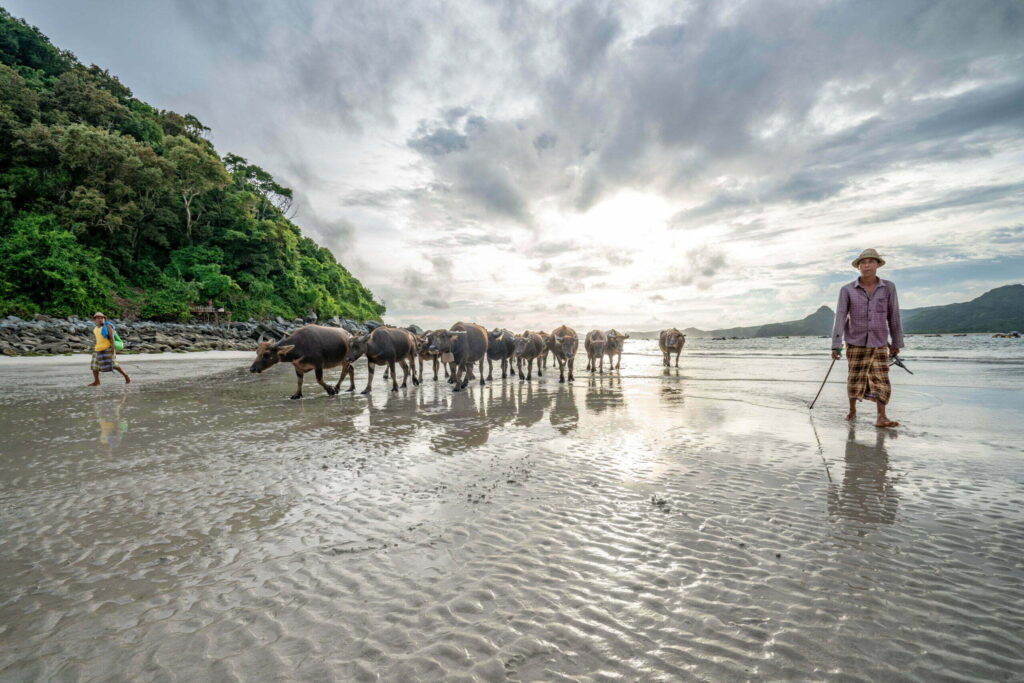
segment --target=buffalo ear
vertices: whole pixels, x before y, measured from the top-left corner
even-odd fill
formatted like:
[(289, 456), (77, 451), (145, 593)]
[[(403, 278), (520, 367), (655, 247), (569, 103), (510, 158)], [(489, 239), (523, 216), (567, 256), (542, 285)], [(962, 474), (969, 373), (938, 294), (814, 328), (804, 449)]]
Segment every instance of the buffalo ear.
[(292, 345), (281, 346), (277, 347), (277, 351), (280, 358), (285, 356), (294, 349), (295, 345), (291, 344)]

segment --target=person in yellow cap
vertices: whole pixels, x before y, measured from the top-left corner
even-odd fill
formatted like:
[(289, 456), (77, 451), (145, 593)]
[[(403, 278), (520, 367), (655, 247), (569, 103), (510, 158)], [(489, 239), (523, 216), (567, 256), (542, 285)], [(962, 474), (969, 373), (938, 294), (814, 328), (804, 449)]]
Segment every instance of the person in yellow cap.
[(851, 264), (861, 273), (857, 279), (843, 287), (840, 291), (832, 337), (832, 359), (836, 360), (840, 357), (844, 340), (847, 347), (849, 412), (846, 419), (852, 421), (856, 416), (856, 401), (861, 400), (872, 400), (877, 406), (876, 427), (896, 427), (899, 423), (888, 418), (886, 411), (891, 395), (888, 368), (889, 355), (896, 356), (904, 344), (897, 293), (894, 283), (877, 277), (877, 269), (885, 265), (885, 261), (875, 249), (865, 249)]
[(129, 375), (120, 367), (116, 360), (116, 350), (113, 343), (114, 337), (114, 326), (106, 320), (105, 315), (101, 312), (96, 312), (93, 317), (96, 326), (93, 330), (96, 341), (90, 367), (93, 375), (94, 381), (87, 386), (100, 386), (99, 372), (110, 372), (115, 370), (123, 376), (126, 384), (131, 382)]

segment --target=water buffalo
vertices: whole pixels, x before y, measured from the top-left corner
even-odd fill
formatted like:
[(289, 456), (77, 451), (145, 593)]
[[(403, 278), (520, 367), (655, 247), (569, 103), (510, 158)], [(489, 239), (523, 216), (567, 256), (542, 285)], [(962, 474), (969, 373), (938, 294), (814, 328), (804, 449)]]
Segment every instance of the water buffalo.
[(565, 368), (568, 364), (568, 381), (574, 381), (573, 370), (574, 359), (579, 345), (577, 333), (569, 327), (562, 325), (551, 332), (551, 351), (554, 358), (559, 363), (560, 375), (560, 383), (565, 383)]
[(441, 353), (441, 361), (453, 365), (451, 381), (456, 392), (467, 387), (472, 371), (472, 365), (479, 362), (480, 383), (484, 385), (483, 363), (488, 347), (488, 334), (484, 328), (476, 324), (457, 322), (448, 331), (436, 331), (429, 334), (429, 350)]
[(595, 329), (589, 332), (585, 337), (584, 344), (588, 359), (586, 369), (592, 372), (597, 371), (597, 362), (600, 358), (600, 371), (603, 375), (604, 358), (608, 341), (607, 334), (603, 331)]
[(392, 327), (376, 327), (371, 333), (352, 338), (348, 355), (349, 363), (354, 362), (363, 355), (367, 357), (368, 379), (366, 387), (361, 393), (368, 394), (371, 388), (375, 365), (387, 365), (393, 385), (392, 391), (398, 391), (399, 387), (394, 364), (398, 363), (403, 368), (403, 381), (401, 387), (405, 388), (411, 371), (414, 386), (419, 384), (415, 370), (416, 338), (410, 331)]
[(659, 335), (659, 347), (663, 355), (663, 365), (670, 368), (670, 357), (671, 353), (675, 352), (675, 366), (678, 367), (679, 363), (679, 357), (685, 344), (685, 335), (675, 328), (662, 330)]
[(505, 379), (507, 375), (512, 373), (512, 360), (514, 353), (514, 334), (506, 329), (495, 329), (488, 333), (488, 346), (487, 350), (488, 368), (487, 381), (492, 380), (493, 366), (493, 361), (500, 361), (501, 367), (501, 378)]
[[(336, 395), (346, 375), (350, 377), (350, 391), (354, 390), (354, 370), (347, 358), (351, 343), (351, 336), (345, 329), (319, 326), (310, 324), (302, 327), (277, 342), (264, 341), (262, 334), (258, 343), (257, 357), (250, 367), (250, 373), (260, 373), (279, 362), (291, 361), (297, 377), (297, 389), (292, 399), (301, 399), (304, 374), (314, 369), (317, 382), (324, 388), (328, 395)], [(336, 385), (332, 388), (323, 381), (323, 370), (342, 366), (342, 373)]]
[[(436, 382), (438, 378), (438, 369), (440, 364), (440, 353), (429, 350), (429, 334), (436, 332), (444, 333), (444, 329), (425, 332), (417, 338), (417, 354), (419, 358), (419, 378), (422, 383), (424, 376), (423, 365), (425, 360), (432, 361), (433, 373), (433, 378)], [(449, 368), (447, 363), (443, 364), (445, 378), (449, 378)]]
[(543, 344), (539, 359), (538, 360), (538, 369), (542, 365), (544, 370), (548, 368), (548, 358), (551, 351), (551, 344), (550, 335), (546, 332), (541, 331), (537, 333), (542, 339)]
[[(525, 331), (520, 335), (515, 335), (513, 342), (514, 352), (519, 378), (528, 380), (532, 379), (532, 369), (533, 361), (536, 360), (538, 376), (542, 377), (541, 356), (545, 343), (539, 333)], [(524, 377), (522, 369), (523, 360), (527, 365), (527, 373)]]
[(621, 365), (621, 357), (623, 350), (625, 340), (629, 339), (629, 335), (621, 333), (614, 329), (605, 332), (607, 339), (607, 343), (605, 347), (605, 353), (609, 358), (610, 365), (615, 360), (614, 369), (620, 369)]

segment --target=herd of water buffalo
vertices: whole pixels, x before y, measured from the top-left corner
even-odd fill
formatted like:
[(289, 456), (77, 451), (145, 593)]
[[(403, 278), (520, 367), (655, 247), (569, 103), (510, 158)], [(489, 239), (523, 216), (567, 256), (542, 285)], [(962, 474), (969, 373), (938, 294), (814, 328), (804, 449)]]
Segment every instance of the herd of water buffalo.
[[(307, 325), (277, 341), (267, 341), (261, 336), (250, 372), (259, 373), (279, 362), (292, 362), (297, 378), (297, 389), (292, 399), (301, 398), (304, 374), (313, 370), (317, 381), (329, 395), (337, 394), (346, 376), (350, 379), (349, 392), (355, 389), (354, 362), (365, 356), (367, 360), (368, 382), (362, 394), (370, 392), (375, 366), (388, 366), (393, 391), (406, 387), (410, 375), (415, 386), (423, 382), (424, 361), (432, 362), (434, 381), (438, 379), (438, 366), (443, 366), (445, 376), (456, 392), (465, 389), (474, 376), (473, 367), (477, 363), (480, 385), (493, 378), (493, 363), (500, 362), (501, 378), (517, 374), (520, 380), (532, 380), (534, 365), (539, 378), (548, 365), (548, 355), (553, 356), (558, 365), (561, 383), (574, 380), (573, 370), (580, 339), (572, 328), (562, 325), (550, 333), (526, 331), (518, 335), (506, 329), (487, 330), (478, 324), (458, 322), (447, 329), (434, 330), (417, 335), (407, 329), (388, 326), (377, 327), (367, 334), (355, 336), (341, 328)], [(604, 372), (605, 356), (609, 358), (609, 369), (620, 369), (624, 341), (630, 337), (613, 329), (605, 331), (594, 329), (585, 336), (584, 345), (588, 360), (586, 370)], [(667, 367), (674, 352), (677, 367), (686, 336), (673, 327), (660, 333), (658, 343)], [(341, 366), (342, 375), (333, 387), (324, 382), (324, 370)], [(396, 365), (403, 369), (402, 385), (397, 383)], [(486, 380), (483, 372), (485, 359), (489, 365)]]

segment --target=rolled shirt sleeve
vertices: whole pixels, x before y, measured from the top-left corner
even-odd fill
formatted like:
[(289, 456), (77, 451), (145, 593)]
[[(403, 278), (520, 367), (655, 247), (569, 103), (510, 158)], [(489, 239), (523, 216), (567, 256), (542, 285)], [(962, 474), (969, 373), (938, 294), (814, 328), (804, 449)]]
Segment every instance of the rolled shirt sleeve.
[(836, 309), (836, 313), (832, 336), (832, 344), (831, 348), (835, 349), (842, 348), (843, 344), (843, 336), (849, 311), (849, 295), (845, 285), (840, 291)]

